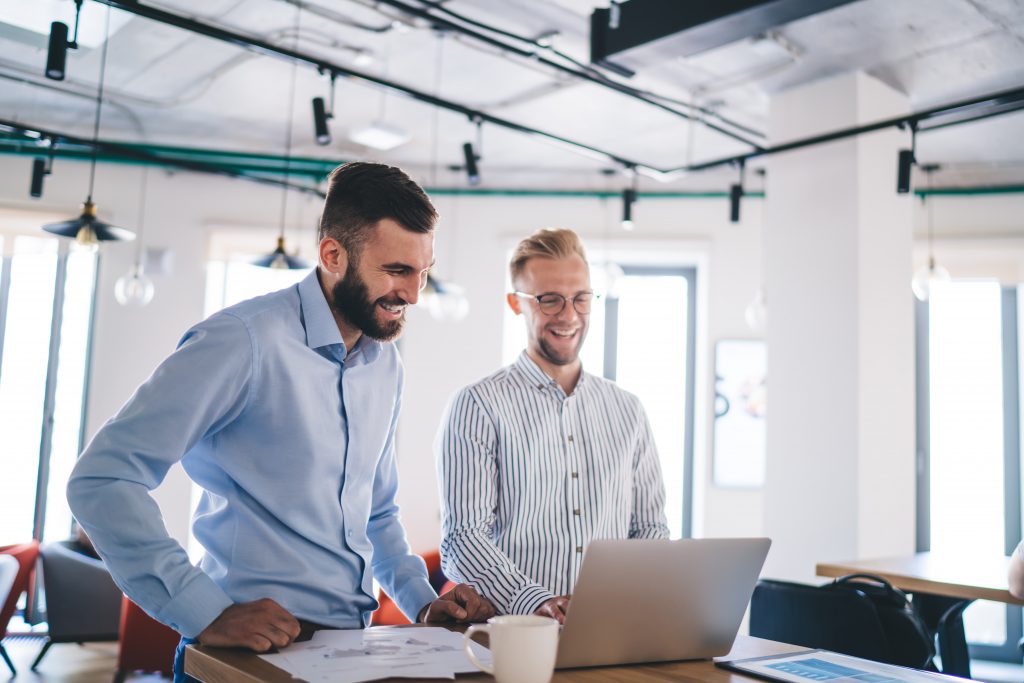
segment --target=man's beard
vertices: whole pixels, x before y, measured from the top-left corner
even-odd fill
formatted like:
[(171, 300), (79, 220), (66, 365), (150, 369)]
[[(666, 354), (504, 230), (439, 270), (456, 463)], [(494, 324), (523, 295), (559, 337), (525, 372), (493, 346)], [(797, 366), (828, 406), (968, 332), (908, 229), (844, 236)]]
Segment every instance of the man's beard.
[(337, 313), (368, 336), (378, 341), (387, 342), (394, 340), (401, 334), (405, 323), (404, 311), (401, 318), (382, 322), (377, 317), (377, 304), (383, 302), (389, 304), (406, 304), (399, 298), (392, 300), (382, 298), (371, 301), (367, 286), (357, 273), (354, 262), (347, 265), (345, 276), (332, 289), (333, 307)]
[(589, 328), (584, 327), (581, 331), (580, 338), (575, 347), (570, 350), (568, 354), (557, 351), (542, 337), (537, 340), (539, 355), (553, 364), (559, 366), (571, 365), (577, 361), (584, 341)]

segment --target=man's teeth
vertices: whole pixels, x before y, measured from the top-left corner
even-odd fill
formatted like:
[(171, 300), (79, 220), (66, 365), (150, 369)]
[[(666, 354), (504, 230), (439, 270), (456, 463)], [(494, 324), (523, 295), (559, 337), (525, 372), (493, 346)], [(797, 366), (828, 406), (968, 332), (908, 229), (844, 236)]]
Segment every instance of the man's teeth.
[(392, 313), (396, 313), (400, 312), (404, 310), (405, 306), (404, 304), (388, 304), (381, 301), (380, 306), (386, 310)]
[(565, 331), (551, 330), (552, 334), (556, 336), (566, 338), (574, 336), (576, 330)]

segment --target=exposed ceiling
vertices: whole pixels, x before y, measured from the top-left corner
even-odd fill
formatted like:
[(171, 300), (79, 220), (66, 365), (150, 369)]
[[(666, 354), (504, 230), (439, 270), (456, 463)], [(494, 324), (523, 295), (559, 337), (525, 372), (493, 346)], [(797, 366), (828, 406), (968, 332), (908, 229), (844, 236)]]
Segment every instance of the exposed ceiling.
[[(292, 77), (295, 73), (292, 155), (339, 160), (365, 158), (398, 163), (432, 186), (465, 186), (462, 148), (466, 141), (478, 143), (476, 126), (467, 117), (373, 87), (358, 79), (337, 78), (331, 145), (315, 145), (310, 100), (329, 96), (330, 80), (314, 69), (113, 9), (101, 139), (274, 154), (285, 153)], [(142, 0), (142, 4), (185, 16), (445, 98), (496, 117), (565, 137), (656, 167), (676, 167), (746, 153), (751, 146), (660, 108), (454, 31), (439, 29), (429, 21), (372, 0), (305, 0), (300, 14), (297, 0)], [(666, 99), (657, 100), (680, 112), (703, 107), (708, 122), (762, 144), (767, 121), (771, 95), (831, 75), (860, 68), (907, 95), (915, 111), (1024, 86), (1024, 0), (861, 0), (771, 29), (768, 33), (686, 58), (672, 56), (644, 65), (631, 80), (606, 72), (608, 77)], [(82, 9), (83, 47), (69, 52), (65, 81), (44, 79), (48, 21), (61, 20), (74, 27), (73, 0), (0, 3), (0, 22), (10, 20), (13, 5), (33, 5), (39, 30), (0, 23), (0, 118), (85, 137), (91, 135), (107, 5), (87, 0)], [(485, 124), (480, 133), (482, 187), (605, 189), (623, 186), (622, 167), (516, 131)], [(918, 159), (944, 166), (935, 179), (939, 185), (1024, 185), (1024, 115), (1022, 111), (918, 135)], [(602, 3), (585, 0), (451, 0), (440, 5), (424, 0), (405, 0), (407, 5), (452, 19), (442, 9), (525, 38), (550, 36), (553, 47), (585, 64), (588, 60), (590, 12)], [(412, 135), (408, 143), (383, 153), (348, 141), (349, 133), (379, 119)], [(737, 171), (724, 167), (660, 184), (642, 179), (651, 189), (724, 190)], [(481, 33), (559, 64), (572, 65), (553, 53), (474, 26)]]

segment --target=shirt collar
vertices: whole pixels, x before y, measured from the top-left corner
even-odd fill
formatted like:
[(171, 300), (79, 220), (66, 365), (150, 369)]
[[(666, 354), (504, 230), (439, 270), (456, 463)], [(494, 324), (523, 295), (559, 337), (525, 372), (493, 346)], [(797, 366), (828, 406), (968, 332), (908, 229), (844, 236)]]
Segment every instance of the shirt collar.
[[(557, 382), (545, 373), (535, 361), (531, 358), (526, 350), (523, 350), (514, 365), (520, 370), (531, 384), (535, 384), (538, 388), (542, 388), (553, 385), (557, 386)], [(574, 389), (573, 393), (578, 392), (585, 383), (586, 373), (581, 369), (580, 376)]]
[[(298, 285), (298, 289), (306, 336), (307, 346), (313, 350), (337, 345), (344, 351), (345, 346), (339, 329), (323, 291), (318, 276), (318, 269), (314, 268)], [(381, 343), (371, 339), (363, 334), (352, 351), (362, 351), (361, 355), (367, 363), (376, 360), (381, 351)]]

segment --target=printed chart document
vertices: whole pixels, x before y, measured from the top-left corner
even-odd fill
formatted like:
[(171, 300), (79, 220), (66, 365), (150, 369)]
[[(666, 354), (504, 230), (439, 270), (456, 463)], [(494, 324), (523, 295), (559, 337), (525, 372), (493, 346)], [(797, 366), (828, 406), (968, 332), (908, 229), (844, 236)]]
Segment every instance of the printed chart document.
[(937, 673), (918, 670), (876, 662), (823, 650), (810, 650), (802, 652), (730, 661), (720, 661), (715, 664), (720, 667), (786, 683), (806, 683), (810, 681), (836, 683), (963, 683), (963, 679)]
[[(405, 628), (381, 628), (317, 631), (311, 640), (293, 644), (275, 654), (259, 655), (263, 659), (297, 678), (313, 683), (355, 683), (391, 677), (412, 678), (453, 678), (456, 673), (479, 672), (463, 653), (463, 635), (439, 627)], [(473, 642), (474, 653), (483, 661), (489, 663), (490, 651)]]

